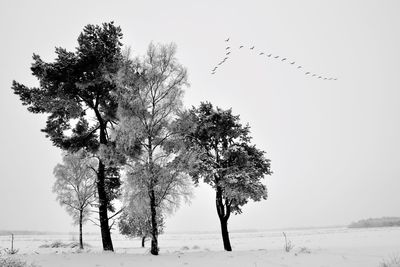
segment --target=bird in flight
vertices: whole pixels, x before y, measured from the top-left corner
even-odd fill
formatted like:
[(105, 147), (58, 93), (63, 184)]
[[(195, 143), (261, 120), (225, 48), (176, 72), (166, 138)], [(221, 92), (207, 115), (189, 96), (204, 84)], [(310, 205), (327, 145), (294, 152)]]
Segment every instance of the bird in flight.
[(269, 57), (270, 57), (273, 55), (271, 54), (266, 55)]
[(317, 74), (312, 74), (312, 77), (315, 77), (316, 75)]
[(295, 64), (294, 60), (293, 62), (289, 63), (292, 65)]
[(232, 52), (227, 52), (226, 55), (228, 55)]
[(264, 52), (262, 52), (258, 55), (264, 55)]
[(230, 49), (229, 45), (227, 48), (226, 46), (226, 50)]
[(252, 50), (256, 47), (254, 46), (253, 46), (249, 49)]
[(310, 73), (310, 72), (306, 72), (305, 75), (311, 74)]
[(276, 59), (280, 57), (278, 56), (273, 57)]
[(296, 67), (299, 69), (303, 67), (301, 66)]
[(283, 58), (282, 61), (288, 60), (287, 59), (287, 58)]
[(240, 49), (244, 47), (242, 44), (239, 48)]
[(224, 41), (227, 42), (231, 39), (229, 38), (228, 38)]

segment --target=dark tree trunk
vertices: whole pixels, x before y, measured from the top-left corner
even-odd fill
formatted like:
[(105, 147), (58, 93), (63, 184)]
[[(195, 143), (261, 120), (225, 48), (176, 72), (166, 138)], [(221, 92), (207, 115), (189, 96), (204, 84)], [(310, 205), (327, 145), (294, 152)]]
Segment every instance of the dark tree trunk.
[(103, 248), (103, 250), (108, 251), (114, 251), (111, 236), (109, 225), (108, 212), (107, 210), (108, 202), (105, 186), (105, 167), (103, 163), (99, 160), (98, 176), (97, 187), (98, 191), (99, 205), (99, 216), (101, 232)]
[(83, 249), (84, 248), (83, 245), (82, 227), (83, 214), (83, 210), (81, 208), (80, 212), (79, 221), (79, 245), (80, 249)]
[(157, 220), (156, 201), (154, 188), (157, 183), (157, 180), (153, 172), (153, 159), (152, 155), (153, 151), (152, 142), (152, 138), (148, 137), (149, 166), (150, 180), (151, 178), (150, 185), (149, 196), (150, 200), (151, 222), (151, 251), (150, 251), (152, 255), (158, 255), (159, 251), (158, 244), (158, 231)]
[[(97, 186), (99, 202), (99, 216), (101, 232), (103, 248), (103, 250), (108, 251), (114, 251), (111, 236), (109, 224), (108, 213), (108, 199), (106, 190), (105, 185), (105, 166), (101, 160), (99, 160), (99, 164), (97, 176)], [(103, 120), (99, 111), (95, 109), (96, 116), (100, 124), (100, 144), (107, 144), (106, 129), (106, 125)]]
[(142, 242), (141, 243), (143, 249), (145, 246), (145, 242), (146, 236), (143, 236), (142, 238)]
[(158, 255), (159, 250), (158, 245), (158, 229), (156, 217), (157, 216), (156, 211), (155, 194), (153, 188), (150, 191), (150, 198), (151, 218), (151, 222), (152, 226), (151, 233), (152, 237), (151, 244), (151, 254), (154, 255)]
[(230, 214), (230, 209), (227, 208), (225, 211), (225, 206), (223, 202), (222, 189), (219, 185), (216, 188), (216, 205), (217, 211), (220, 221), (222, 238), (223, 240), (224, 249), (227, 251), (232, 251), (232, 250), (229, 237), (228, 226), (228, 221)]
[(225, 250), (228, 251), (232, 251), (231, 245), (230, 242), (228, 228), (227, 224), (228, 220), (223, 218), (221, 220), (220, 218), (221, 230), (224, 247)]

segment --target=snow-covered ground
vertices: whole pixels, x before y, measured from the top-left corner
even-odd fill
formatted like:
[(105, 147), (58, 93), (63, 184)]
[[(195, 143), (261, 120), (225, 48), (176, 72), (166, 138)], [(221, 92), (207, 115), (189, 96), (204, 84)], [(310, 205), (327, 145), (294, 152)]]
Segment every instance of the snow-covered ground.
[[(112, 235), (116, 253), (101, 252), (101, 241), (99, 235), (90, 235), (84, 236), (84, 241), (91, 246), (82, 252), (69, 248), (38, 248), (42, 245), (57, 241), (68, 243), (76, 240), (76, 236), (70, 235), (37, 235), (15, 236), (14, 247), (20, 251), (14, 256), (43, 267), (68, 266), (103, 266), (107, 267), (122, 266), (159, 266), (163, 267), (178, 266), (238, 266), (257, 266), (297, 266), (301, 267), (326, 266), (342, 266), (379, 267), (382, 261), (396, 255), (400, 256), (400, 227), (390, 228), (352, 229), (342, 228), (324, 228), (301, 230), (286, 230), (287, 237), (295, 246), (289, 253), (284, 251), (284, 239), (281, 231), (231, 232), (231, 241), (234, 252), (225, 252), (222, 248), (222, 242), (219, 233), (191, 233), (167, 234), (160, 236), (159, 243), (161, 251), (159, 256), (150, 256), (148, 248), (141, 248), (139, 239), (130, 240), (116, 234)], [(10, 236), (0, 236), (0, 250), (10, 246)]]

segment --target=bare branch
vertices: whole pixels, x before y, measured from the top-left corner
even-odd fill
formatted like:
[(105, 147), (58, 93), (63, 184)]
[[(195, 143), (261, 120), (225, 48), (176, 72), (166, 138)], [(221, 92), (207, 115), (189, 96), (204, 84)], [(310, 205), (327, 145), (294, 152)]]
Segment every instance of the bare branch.
[(121, 213), (124, 209), (125, 208), (121, 208), (118, 212), (114, 213), (110, 218), (109, 216), (109, 220), (110, 220)]
[(91, 219), (89, 218), (87, 219), (90, 221), (95, 225), (100, 227), (100, 224), (99, 224)]

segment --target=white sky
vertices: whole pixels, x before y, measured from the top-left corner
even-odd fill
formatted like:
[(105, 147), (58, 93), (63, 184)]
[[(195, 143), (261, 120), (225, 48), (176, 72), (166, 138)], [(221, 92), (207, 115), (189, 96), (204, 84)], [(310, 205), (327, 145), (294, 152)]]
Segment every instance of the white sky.
[[(0, 1), (0, 114), (1, 118), (0, 145), (0, 229), (16, 229), (62, 231), (76, 230), (69, 217), (56, 201), (51, 189), (54, 181), (52, 170), (61, 159), (60, 153), (39, 130), (45, 126), (45, 117), (29, 113), (10, 89), (13, 79), (31, 86), (38, 84), (31, 74), (32, 53), (36, 53), (49, 62), (54, 59), (54, 47), (59, 46), (74, 50), (77, 37), (87, 23), (98, 24), (112, 20), (122, 27), (124, 35), (123, 43), (132, 47), (134, 55), (142, 55), (150, 42), (176, 42), (179, 61), (188, 68), (191, 87), (186, 90), (185, 106), (197, 105), (205, 99), (222, 108), (233, 107), (233, 114), (240, 114), (243, 122), (250, 124), (254, 143), (269, 154), (274, 175), (265, 178), (269, 191), (269, 200), (247, 205), (242, 215), (230, 217), (229, 229), (270, 228), (347, 224), (362, 218), (386, 216), (399, 216), (400, 189), (400, 90), (400, 28), (400, 1), (323, 1), (319, 0), (295, 1), (123, 1)], [(214, 203), (214, 193), (205, 185), (199, 188), (190, 206), (184, 206), (168, 220), (167, 231), (213, 230), (220, 229)], [(224, 54), (226, 37), (231, 37), (231, 46), (256, 45), (253, 53), (248, 49), (233, 50), (231, 58), (215, 76), (210, 75), (210, 71)], [(299, 71), (289, 64), (256, 55), (261, 51), (287, 57), (301, 64), (305, 71)], [(304, 76), (306, 70), (337, 77), (339, 81), (324, 81)]]

